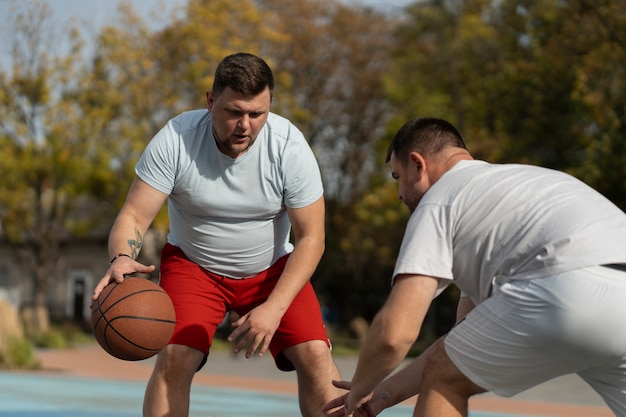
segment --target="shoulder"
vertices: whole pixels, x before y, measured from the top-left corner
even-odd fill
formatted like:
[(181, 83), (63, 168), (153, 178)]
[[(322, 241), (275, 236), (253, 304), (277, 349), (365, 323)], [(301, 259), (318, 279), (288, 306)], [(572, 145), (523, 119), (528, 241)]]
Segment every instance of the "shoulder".
[(192, 110), (183, 112), (169, 120), (167, 124), (178, 132), (181, 133), (211, 124), (211, 113), (205, 109), (199, 109), (197, 110)]
[(534, 176), (557, 175), (563, 175), (562, 173), (550, 169), (532, 165), (518, 164), (508, 163), (510, 164), (497, 164), (479, 160), (464, 160), (459, 162), (443, 176), (451, 180), (460, 181), (466, 183), (478, 181), (479, 182), (485, 181), (491, 178), (497, 182), (503, 181), (508, 178), (519, 176)]
[(175, 155), (184, 153), (183, 149), (190, 151), (198, 148), (207, 141), (203, 140), (208, 131), (210, 131), (211, 121), (210, 113), (206, 110), (193, 110), (181, 113), (169, 120), (165, 125), (151, 140), (148, 149), (166, 155), (167, 158), (176, 158)]
[(166, 125), (158, 135), (160, 142), (164, 142), (161, 146), (172, 147), (183, 147), (187, 148), (191, 147), (196, 148), (206, 141), (203, 140), (211, 130), (212, 122), (211, 114), (208, 110), (202, 109), (183, 112), (168, 121)]
[(286, 141), (298, 142), (302, 141), (306, 142), (303, 134), (297, 126), (288, 119), (275, 113), (269, 113), (266, 125), (269, 137), (273, 140)]

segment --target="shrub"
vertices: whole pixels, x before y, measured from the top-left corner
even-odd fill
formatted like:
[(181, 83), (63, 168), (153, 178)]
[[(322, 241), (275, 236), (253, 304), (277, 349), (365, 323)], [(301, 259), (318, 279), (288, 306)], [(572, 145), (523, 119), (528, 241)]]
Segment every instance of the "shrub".
[(7, 350), (2, 355), (0, 352), (0, 366), (6, 368), (35, 369), (40, 367), (40, 363), (35, 356), (33, 348), (30, 342), (25, 339), (21, 339), (11, 338), (7, 344)]

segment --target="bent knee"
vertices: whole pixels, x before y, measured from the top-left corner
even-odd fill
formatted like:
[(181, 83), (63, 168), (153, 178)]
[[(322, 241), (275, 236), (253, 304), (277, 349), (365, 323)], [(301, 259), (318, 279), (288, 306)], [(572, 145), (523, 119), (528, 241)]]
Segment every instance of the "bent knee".
[(168, 376), (176, 378), (192, 378), (199, 366), (204, 360), (204, 353), (194, 348), (182, 345), (168, 345), (158, 354), (155, 367), (155, 371)]
[(460, 394), (468, 397), (486, 391), (477, 385), (465, 376), (456, 366), (449, 357), (445, 349), (445, 339), (440, 339), (428, 355), (425, 362), (423, 378), (423, 385), (425, 388), (444, 387), (448, 390), (452, 390)]
[(334, 366), (334, 362), (331, 353), (330, 349), (324, 341), (318, 340), (313, 340), (311, 341), (305, 342), (289, 347), (282, 352), (287, 359), (291, 362), (296, 370), (311, 369), (318, 367), (324, 368), (330, 366)]

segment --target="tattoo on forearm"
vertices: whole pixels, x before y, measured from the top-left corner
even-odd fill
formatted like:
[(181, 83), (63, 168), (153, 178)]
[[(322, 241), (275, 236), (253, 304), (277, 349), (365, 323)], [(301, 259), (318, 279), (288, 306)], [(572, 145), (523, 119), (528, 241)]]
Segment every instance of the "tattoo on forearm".
[(137, 228), (135, 228), (135, 235), (136, 233), (135, 239), (129, 239), (128, 242), (129, 246), (131, 250), (131, 255), (133, 259), (137, 259), (143, 243), (142, 235), (141, 234)]

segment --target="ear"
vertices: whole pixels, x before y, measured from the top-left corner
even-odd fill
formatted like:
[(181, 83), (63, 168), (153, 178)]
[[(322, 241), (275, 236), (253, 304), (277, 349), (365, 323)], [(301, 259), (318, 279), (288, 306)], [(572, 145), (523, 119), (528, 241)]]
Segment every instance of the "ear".
[(214, 94), (213, 92), (209, 90), (209, 91), (206, 92), (207, 106), (208, 110), (211, 111), (213, 107), (215, 99)]
[(414, 151), (409, 154), (409, 161), (410, 169), (412, 169), (417, 176), (420, 181), (422, 176), (426, 174), (427, 166), (427, 162), (421, 153)]

